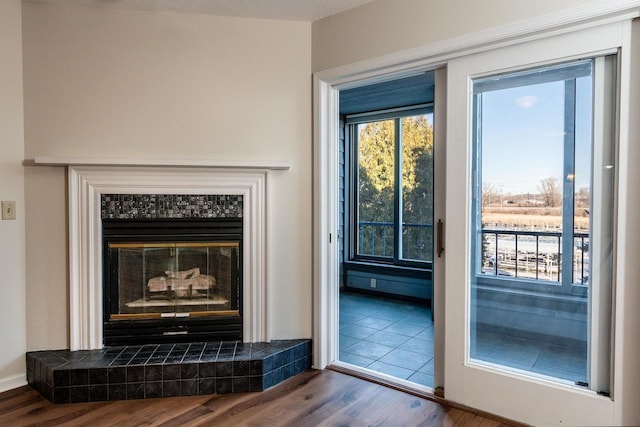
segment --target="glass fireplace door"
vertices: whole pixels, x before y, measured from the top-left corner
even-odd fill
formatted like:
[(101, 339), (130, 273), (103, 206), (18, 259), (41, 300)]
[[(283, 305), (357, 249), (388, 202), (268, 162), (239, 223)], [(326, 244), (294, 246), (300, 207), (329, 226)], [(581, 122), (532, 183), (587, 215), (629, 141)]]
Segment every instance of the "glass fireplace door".
[(239, 314), (238, 300), (239, 242), (202, 242), (154, 243), (112, 243), (108, 245), (110, 264), (112, 308), (109, 320), (128, 320), (150, 318), (206, 316), (233, 316)]

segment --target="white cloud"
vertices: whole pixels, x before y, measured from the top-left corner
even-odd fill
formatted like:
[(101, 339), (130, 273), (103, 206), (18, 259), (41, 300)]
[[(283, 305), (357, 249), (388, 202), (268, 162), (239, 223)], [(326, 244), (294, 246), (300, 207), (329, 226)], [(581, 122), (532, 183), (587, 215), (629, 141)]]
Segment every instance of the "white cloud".
[(528, 96), (524, 96), (517, 98), (515, 102), (519, 106), (523, 108), (529, 108), (535, 105), (538, 101), (538, 97), (530, 95)]

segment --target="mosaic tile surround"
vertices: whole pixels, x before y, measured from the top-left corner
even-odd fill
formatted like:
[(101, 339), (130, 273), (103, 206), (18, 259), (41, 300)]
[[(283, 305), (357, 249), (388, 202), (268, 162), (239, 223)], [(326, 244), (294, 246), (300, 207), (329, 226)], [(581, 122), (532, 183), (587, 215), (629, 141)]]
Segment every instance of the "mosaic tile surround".
[(165, 194), (102, 194), (101, 199), (101, 219), (167, 219), (190, 218), (242, 218), (243, 212), (243, 195), (187, 195)]
[(53, 403), (66, 403), (113, 400), (127, 400), (148, 398), (263, 391), (311, 367), (311, 340), (276, 340), (269, 343), (243, 343), (238, 341), (110, 347), (99, 350), (79, 351), (60, 350), (28, 352), (26, 356), (28, 383)]

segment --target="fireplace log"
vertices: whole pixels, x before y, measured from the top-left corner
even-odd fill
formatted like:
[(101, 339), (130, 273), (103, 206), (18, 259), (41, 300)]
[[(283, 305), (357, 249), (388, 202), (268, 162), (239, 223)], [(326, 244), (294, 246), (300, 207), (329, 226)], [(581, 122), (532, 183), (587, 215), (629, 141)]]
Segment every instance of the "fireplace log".
[(200, 293), (204, 293), (212, 291), (216, 283), (215, 276), (200, 274), (200, 268), (193, 268), (188, 270), (173, 272), (175, 271), (166, 271), (164, 276), (155, 277), (148, 280), (147, 287), (150, 297), (156, 296), (167, 295), (167, 298), (173, 297), (180, 298), (192, 298)]

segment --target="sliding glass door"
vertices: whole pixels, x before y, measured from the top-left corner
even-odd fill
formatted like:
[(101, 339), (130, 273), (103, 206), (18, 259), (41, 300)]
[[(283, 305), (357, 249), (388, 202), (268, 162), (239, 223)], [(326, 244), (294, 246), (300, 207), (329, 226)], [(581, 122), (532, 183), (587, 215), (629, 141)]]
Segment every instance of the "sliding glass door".
[(448, 91), (446, 230), (446, 292), (445, 397), (536, 423), (593, 424), (612, 407), (612, 337), (616, 194), (617, 165), (615, 135), (618, 57), (614, 32), (601, 30), (567, 35), (489, 51), (449, 62)]
[[(602, 311), (596, 319), (589, 307), (610, 305), (612, 266), (615, 154), (612, 138), (593, 138), (594, 104), (604, 101), (594, 93), (602, 93), (614, 70), (615, 55), (569, 62), (473, 79), (473, 199), (470, 286), (471, 293), (470, 358), (474, 362), (608, 394), (610, 390), (606, 374), (610, 359), (607, 354), (591, 353), (588, 349), (609, 344), (610, 312)], [(603, 105), (607, 116), (612, 117), (612, 105)], [(602, 323), (604, 327), (591, 329), (593, 323)]]

